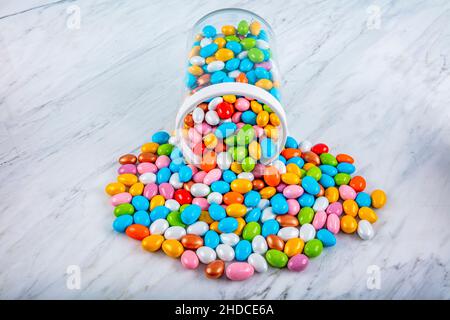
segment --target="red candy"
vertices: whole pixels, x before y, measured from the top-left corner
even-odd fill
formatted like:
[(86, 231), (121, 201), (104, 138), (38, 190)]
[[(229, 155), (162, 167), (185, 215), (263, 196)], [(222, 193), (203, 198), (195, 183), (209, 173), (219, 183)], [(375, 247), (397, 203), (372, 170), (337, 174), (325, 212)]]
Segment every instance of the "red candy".
[(150, 231), (149, 230), (146, 226), (138, 224), (133, 224), (126, 228), (126, 234), (130, 237), (137, 240), (141, 240), (150, 235)]
[(319, 155), (323, 153), (327, 153), (329, 150), (328, 146), (326, 144), (320, 143), (315, 145), (311, 148), (311, 151)]
[(234, 113), (234, 109), (233, 105), (225, 101), (224, 101), (217, 105), (216, 110), (216, 111), (218, 115), (221, 119), (227, 119), (231, 118), (232, 114)]
[(349, 184), (356, 192), (360, 192), (364, 190), (366, 186), (366, 182), (364, 178), (360, 176), (355, 176), (350, 180)]
[(174, 198), (180, 205), (189, 204), (192, 202), (192, 196), (189, 191), (188, 191), (184, 189), (178, 189), (174, 194)]

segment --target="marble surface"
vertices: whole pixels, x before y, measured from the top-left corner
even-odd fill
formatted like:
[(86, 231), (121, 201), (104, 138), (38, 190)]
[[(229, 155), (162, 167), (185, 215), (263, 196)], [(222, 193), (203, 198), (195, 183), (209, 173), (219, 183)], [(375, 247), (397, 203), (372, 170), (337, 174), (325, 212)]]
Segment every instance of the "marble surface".
[[(227, 5), (254, 10), (272, 23), (277, 37), (284, 103), (290, 119), (290, 134), (298, 138), (327, 143), (334, 152), (346, 152), (356, 157), (358, 170), (369, 182), (368, 189), (383, 188), (389, 193), (389, 203), (379, 214), (374, 241), (364, 242), (355, 237), (339, 235), (337, 246), (327, 250), (301, 274), (273, 270), (243, 283), (206, 280), (202, 273), (183, 270), (179, 262), (158, 254), (149, 254), (141, 250), (139, 243), (111, 231), (112, 211), (103, 190), (105, 185), (115, 179), (118, 155), (135, 151), (158, 129), (173, 129), (175, 114), (180, 103), (183, 59), (188, 27), (205, 13), (225, 6), (223, 1), (99, 1), (1, 0), (0, 8), (0, 298), (42, 299), (46, 298), (67, 299), (227, 298), (234, 299), (357, 299), (450, 298), (450, 27), (450, 3), (446, 1), (288, 1), (275, 5), (273, 1), (227, 1)], [(69, 266), (80, 266), (81, 285), (80, 290), (67, 288)], [(371, 266), (378, 266), (380, 286), (372, 290), (368, 288)], [(79, 29), (75, 23), (77, 11), (80, 15)]]

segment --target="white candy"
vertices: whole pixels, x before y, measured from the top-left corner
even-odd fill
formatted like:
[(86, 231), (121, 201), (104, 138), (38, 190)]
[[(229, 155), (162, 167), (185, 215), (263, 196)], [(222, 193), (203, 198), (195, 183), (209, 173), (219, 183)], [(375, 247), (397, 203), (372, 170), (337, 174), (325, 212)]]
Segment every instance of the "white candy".
[(204, 264), (208, 264), (216, 259), (216, 252), (212, 248), (204, 246), (201, 247), (196, 250), (196, 253), (201, 263), (202, 262)]
[(168, 143), (173, 145), (177, 145), (178, 140), (176, 136), (171, 136), (168, 141)]
[(263, 223), (269, 220), (272, 220), (276, 218), (276, 214), (273, 213), (272, 207), (268, 207), (264, 209), (261, 216), (260, 221)]
[(260, 49), (265, 50), (269, 49), (269, 45), (267, 41), (260, 39), (256, 41), (256, 47)]
[(139, 181), (145, 185), (148, 184), (157, 182), (156, 181), (156, 175), (154, 173), (150, 172), (147, 172), (139, 176)]
[(308, 223), (301, 226), (300, 229), (299, 237), (306, 242), (315, 238), (316, 231), (312, 224), (311, 224)]
[(203, 57), (199, 56), (194, 56), (190, 58), (189, 62), (193, 65), (199, 66), (203, 66), (205, 63), (205, 59)]
[(231, 261), (234, 259), (235, 255), (234, 249), (229, 245), (227, 244), (219, 244), (216, 248), (216, 252), (219, 259), (226, 262)]
[(231, 155), (227, 152), (222, 152), (217, 155), (217, 159), (216, 159), (218, 167), (223, 170), (225, 170), (229, 169), (233, 160), (232, 159)]
[(164, 234), (167, 229), (169, 228), (169, 224), (167, 220), (163, 219), (157, 219), (151, 224), (149, 230), (150, 230), (150, 234), (156, 234), (160, 235)]
[(311, 150), (312, 146), (311, 142), (310, 142), (306, 140), (304, 141), (303, 141), (299, 144), (299, 148), (301, 151), (302, 152), (306, 152)]
[(279, 230), (277, 235), (285, 241), (288, 241), (289, 239), (296, 238), (299, 236), (299, 229), (295, 227), (284, 227)]
[(267, 243), (265, 239), (262, 235), (257, 235), (253, 238), (252, 242), (252, 246), (253, 252), (257, 253), (262, 255), (266, 253), (268, 249), (268, 247)]
[(329, 202), (327, 198), (323, 196), (316, 198), (314, 205), (313, 206), (313, 210), (317, 212), (318, 211), (325, 211), (329, 204)]
[(192, 113), (192, 118), (195, 124), (201, 124), (203, 122), (205, 115), (204, 110), (199, 107), (196, 107)]
[(223, 244), (226, 244), (232, 247), (236, 245), (240, 240), (239, 236), (237, 234), (233, 233), (223, 233), (221, 234), (220, 235), (220, 239)]
[(203, 38), (200, 42), (200, 47), (202, 47), (202, 48), (212, 43), (213, 40), (210, 38), (205, 38), (207, 37)]
[(233, 78), (233, 79), (238, 77), (240, 75), (241, 71), (239, 70), (234, 70), (232, 71), (231, 71), (228, 73), (228, 77)]
[(240, 179), (245, 179), (251, 181), (255, 180), (254, 179), (254, 175), (250, 172), (243, 172), (239, 174), (238, 174), (237, 178)]
[(209, 225), (206, 222), (202, 221), (198, 221), (192, 224), (187, 227), (187, 234), (194, 234), (199, 236), (203, 236), (209, 229)]
[(209, 186), (203, 183), (194, 183), (191, 187), (190, 191), (193, 197), (205, 197), (210, 193), (210, 189)]
[(213, 126), (217, 125), (220, 121), (220, 117), (218, 115), (216, 111), (212, 110), (211, 110), (207, 112), (205, 116), (205, 120), (209, 125)]
[(169, 227), (164, 233), (164, 238), (167, 239), (173, 239), (180, 240), (185, 234), (186, 236), (186, 231), (183, 227), (179, 226), (171, 226), (173, 227)]
[(225, 65), (226, 64), (222, 61), (218, 60), (212, 62), (207, 65), (207, 71), (211, 73), (214, 72), (219, 71), (223, 69), (224, 69)]
[(175, 200), (173, 199), (169, 199), (165, 201), (165, 207), (166, 207), (171, 211), (178, 211), (179, 207), (180, 209), (180, 204)]
[(217, 192), (213, 192), (208, 195), (207, 200), (209, 204), (215, 203), (220, 205), (222, 202), (223, 197), (221, 193)]
[(223, 98), (221, 97), (216, 97), (214, 98), (209, 102), (208, 107), (209, 110), (215, 110), (218, 104), (221, 104), (219, 103), (223, 102)]
[(375, 234), (372, 224), (369, 221), (365, 220), (360, 220), (358, 224), (357, 234), (364, 240), (369, 240), (373, 238)]
[(247, 57), (248, 55), (248, 51), (244, 51), (240, 52), (237, 56), (237, 58), (241, 59), (241, 60)]
[(263, 273), (267, 271), (268, 269), (268, 265), (266, 259), (261, 255), (257, 253), (252, 253), (248, 258), (248, 263), (253, 266), (256, 272)]
[(174, 188), (175, 189), (179, 189), (183, 187), (183, 183), (179, 181), (179, 174), (177, 173), (173, 173), (170, 178), (169, 181), (169, 182)]
[(286, 173), (286, 167), (284, 163), (280, 160), (276, 160), (273, 162), (273, 166), (278, 170), (280, 174), (282, 174)]
[(262, 210), (263, 210), (270, 206), (270, 200), (266, 199), (261, 199), (259, 202), (257, 207)]

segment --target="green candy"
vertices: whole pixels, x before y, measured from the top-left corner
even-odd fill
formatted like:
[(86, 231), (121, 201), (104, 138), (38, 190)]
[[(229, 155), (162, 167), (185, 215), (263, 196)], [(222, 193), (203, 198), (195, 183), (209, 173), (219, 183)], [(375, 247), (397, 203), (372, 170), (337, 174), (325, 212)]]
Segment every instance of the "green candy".
[(251, 61), (255, 63), (259, 63), (263, 61), (264, 59), (264, 55), (262, 51), (260, 49), (256, 48), (251, 48), (253, 49), (248, 50), (248, 57)]
[(231, 135), (233, 136), (226, 137), (224, 141), (226, 145), (231, 146), (237, 146), (237, 136), (235, 135)]
[(229, 151), (235, 161), (241, 162), (248, 155), (248, 151), (246, 147), (242, 146), (236, 146), (238, 147), (233, 147), (229, 148)]
[(283, 252), (278, 250), (272, 249), (271, 249), (266, 252), (265, 256), (267, 261), (272, 267), (281, 268), (285, 267), (288, 262), (288, 256)]
[(230, 36), (226, 36), (225, 39), (227, 42), (231, 42), (232, 41), (238, 42), (240, 41), (239, 37), (238, 37), (235, 35), (228, 35)]
[(180, 213), (184, 211), (189, 205), (190, 204), (183, 204), (180, 208), (180, 210), (179, 208)]
[(322, 175), (321, 169), (319, 167), (313, 166), (307, 171), (306, 175), (311, 177), (315, 179), (317, 181), (319, 181)]
[(350, 182), (351, 178), (351, 176), (349, 174), (345, 173), (339, 173), (335, 175), (334, 179), (336, 183), (339, 187), (341, 185), (346, 185)]
[(170, 226), (179, 226), (184, 228), (187, 226), (182, 222), (181, 217), (181, 212), (177, 211), (174, 211), (168, 214), (166, 219), (169, 223)]
[(163, 144), (159, 146), (157, 150), (157, 154), (161, 156), (162, 155), (170, 156), (169, 155), (171, 154), (173, 147), (173, 145), (169, 144)]
[(321, 241), (317, 239), (313, 239), (309, 241), (308, 241), (305, 246), (304, 248), (304, 252), (309, 258), (313, 258), (319, 256), (321, 253), (323, 249), (323, 245)]
[(338, 166), (337, 165), (338, 163), (335, 157), (332, 155), (328, 153), (322, 153), (320, 156), (321, 163), (324, 165)]
[(311, 223), (313, 219), (315, 214), (314, 210), (310, 207), (303, 207), (298, 215), (298, 219), (301, 225), (308, 224), (306, 223)]
[(255, 136), (255, 131), (251, 124), (246, 124), (239, 130), (236, 136), (236, 141), (238, 145), (246, 145), (250, 143), (254, 138)]
[(244, 36), (247, 35), (247, 34), (249, 30), (249, 25), (247, 21), (245, 20), (241, 20), (238, 25), (238, 27), (237, 29), (239, 34)]
[(269, 114), (273, 112), (272, 110), (268, 105), (264, 104), (263, 106), (263, 110), (269, 113)]
[(300, 178), (301, 178), (305, 177), (306, 173), (306, 170), (302, 168), (300, 170)]
[(242, 235), (244, 240), (252, 241), (254, 237), (260, 234), (261, 234), (261, 225), (257, 222), (250, 222), (244, 227), (243, 232), (243, 234)]
[(255, 161), (252, 157), (246, 157), (242, 162), (241, 164), (243, 171), (247, 172), (251, 172), (255, 167), (256, 163), (256, 159)]
[(249, 50), (254, 47), (255, 47), (256, 43), (256, 40), (253, 38), (245, 38), (241, 40), (240, 43), (242, 46), (244, 50)]
[(114, 211), (114, 215), (117, 217), (124, 215), (133, 215), (135, 211), (134, 206), (128, 203), (124, 203), (115, 207)]

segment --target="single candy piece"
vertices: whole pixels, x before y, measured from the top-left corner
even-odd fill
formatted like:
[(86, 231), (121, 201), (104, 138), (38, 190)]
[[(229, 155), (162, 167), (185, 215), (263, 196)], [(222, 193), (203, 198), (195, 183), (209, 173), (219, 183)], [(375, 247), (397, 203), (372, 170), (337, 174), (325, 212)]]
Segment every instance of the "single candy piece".
[(381, 208), (385, 205), (387, 198), (385, 192), (381, 190), (377, 189), (378, 190), (374, 190), (371, 194), (372, 206), (375, 208)]
[(214, 260), (207, 265), (205, 269), (205, 274), (207, 278), (212, 279), (216, 279), (220, 278), (223, 274), (225, 269), (225, 265), (223, 261), (221, 260)]
[(141, 244), (143, 249), (148, 250), (146, 251), (154, 252), (158, 251), (161, 247), (165, 239), (162, 235), (154, 234), (148, 236), (143, 239)]
[(193, 204), (194, 205), (190, 205), (184, 209), (181, 213), (181, 218), (182, 222), (188, 225), (190, 225), (197, 221), (200, 216), (201, 212), (201, 210), (200, 206)]
[(340, 223), (342, 231), (349, 234), (354, 233), (357, 229), (358, 224), (354, 217), (353, 217), (349, 215), (344, 215), (341, 220), (341, 223)]
[(326, 229), (322, 229), (317, 232), (317, 239), (319, 239), (323, 244), (326, 247), (334, 246), (336, 243), (336, 239), (333, 233)]
[(184, 267), (187, 269), (195, 269), (197, 268), (199, 264), (199, 260), (195, 252), (191, 250), (185, 250), (181, 256), (181, 259), (180, 259), (183, 266)]
[(308, 258), (313, 258), (319, 256), (321, 253), (323, 249), (323, 245), (321, 241), (318, 239), (312, 239), (306, 243), (304, 250), (306, 256), (310, 257)]
[(307, 256), (303, 254), (299, 254), (295, 255), (290, 258), (287, 266), (289, 270), (297, 272), (303, 271), (307, 267), (308, 263), (309, 260)]
[(244, 262), (234, 262), (227, 266), (226, 271), (226, 276), (231, 280), (236, 281), (240, 281), (245, 280), (249, 278), (254, 274), (254, 270), (253, 266), (248, 263)]
[(372, 225), (369, 221), (365, 220), (360, 220), (358, 224), (358, 227), (357, 232), (361, 239), (365, 240), (369, 240), (373, 238), (374, 236), (374, 230)]
[(283, 252), (278, 250), (272, 249), (271, 249), (266, 252), (265, 256), (268, 263), (273, 267), (278, 268), (282, 268), (286, 266), (288, 262), (288, 256)]

